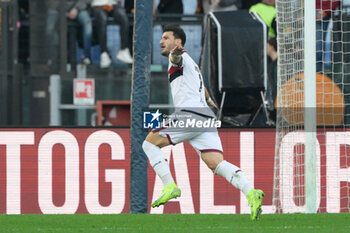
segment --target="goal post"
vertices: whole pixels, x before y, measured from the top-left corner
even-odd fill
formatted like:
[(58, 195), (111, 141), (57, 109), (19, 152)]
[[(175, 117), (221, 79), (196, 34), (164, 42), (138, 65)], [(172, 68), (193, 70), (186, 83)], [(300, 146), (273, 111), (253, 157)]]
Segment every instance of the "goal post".
[(304, 18), (304, 47), (305, 51), (304, 56), (304, 118), (305, 146), (305, 177), (306, 213), (316, 213), (317, 209), (316, 204), (316, 135), (316, 21), (315, 19), (316, 5), (314, 0), (305, 1)]
[(276, 7), (278, 62), (277, 95), (276, 102), (277, 111), (276, 124), (276, 138), (274, 172), (273, 201), (277, 213), (350, 212), (350, 71), (350, 4), (346, 7), (337, 0), (276, 0)]

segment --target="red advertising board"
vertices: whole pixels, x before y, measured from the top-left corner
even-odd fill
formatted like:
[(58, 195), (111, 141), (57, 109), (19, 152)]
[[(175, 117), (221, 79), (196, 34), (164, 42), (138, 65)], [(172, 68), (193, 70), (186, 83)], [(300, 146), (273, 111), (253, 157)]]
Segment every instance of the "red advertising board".
[[(86, 213), (94, 214), (113, 213), (128, 213), (130, 202), (129, 192), (130, 188), (130, 129), (103, 129), (38, 128), (34, 129), (0, 129), (0, 213), (13, 214), (39, 213), (48, 214), (63, 214)], [(245, 197), (222, 177), (216, 176), (201, 162), (197, 153), (187, 142), (174, 146), (170, 146), (163, 149), (170, 163), (171, 170), (178, 185), (182, 190), (182, 196), (176, 200), (172, 200), (163, 207), (149, 209), (149, 213), (250, 213)], [(241, 168), (249, 180), (255, 187), (263, 189), (265, 193), (263, 208), (264, 213), (273, 213), (272, 202), (274, 164), (275, 134), (274, 129), (220, 129), (220, 135), (223, 146), (225, 159)], [(320, 212), (333, 211), (326, 208), (329, 191), (330, 183), (326, 175), (326, 159), (321, 158), (321, 189)], [(162, 183), (149, 166), (148, 177), (148, 205), (159, 196), (162, 188)], [(334, 181), (341, 183), (343, 188), (346, 180), (350, 181), (349, 164), (341, 164), (340, 169), (344, 170), (342, 177)], [(339, 202), (350, 199), (349, 192), (341, 188), (341, 195), (346, 198), (338, 198)], [(320, 146), (321, 154), (325, 154), (326, 146)], [(326, 138), (319, 137), (320, 144), (325, 144)], [(350, 160), (342, 157), (340, 161)], [(347, 203), (340, 203), (341, 207)]]
[(0, 188), (0, 213), (18, 214), (33, 213), (110, 213), (120, 212), (127, 213), (129, 209), (129, 174), (130, 168), (129, 129), (111, 130), (79, 129), (1, 129), (0, 134)]

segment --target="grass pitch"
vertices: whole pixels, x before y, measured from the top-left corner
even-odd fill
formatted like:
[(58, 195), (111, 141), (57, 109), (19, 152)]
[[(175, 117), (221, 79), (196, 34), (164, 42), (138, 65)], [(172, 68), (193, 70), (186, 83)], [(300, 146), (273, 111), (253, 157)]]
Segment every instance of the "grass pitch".
[(145, 233), (143, 232), (158, 233), (165, 232), (170, 233), (187, 232), (185, 233), (201, 232), (216, 232), (220, 233), (225, 232), (243, 233), (247, 232), (272, 233), (276, 232), (281, 233), (297, 232), (298, 233), (312, 232), (323, 233), (333, 233), (350, 232), (350, 213), (342, 214), (295, 214), (263, 215), (261, 220), (257, 222), (251, 221), (248, 215), (236, 215), (176, 214), (164, 214), (160, 215), (142, 214), (99, 215), (0, 215), (0, 232), (22, 233), (33, 232), (54, 233), (58, 232), (71, 233), (78, 233), (82, 232), (86, 233), (129, 232)]

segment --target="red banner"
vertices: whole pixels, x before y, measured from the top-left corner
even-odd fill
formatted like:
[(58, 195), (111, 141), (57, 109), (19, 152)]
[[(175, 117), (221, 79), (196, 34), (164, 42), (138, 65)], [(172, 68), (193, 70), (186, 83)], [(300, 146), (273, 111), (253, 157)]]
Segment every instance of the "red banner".
[[(94, 214), (111, 213), (129, 213), (130, 155), (130, 129), (40, 129), (0, 129), (0, 213), (13, 214), (39, 213), (48, 214), (63, 214), (86, 213)], [(168, 158), (173, 176), (182, 191), (182, 196), (169, 202), (163, 207), (149, 209), (149, 213), (249, 213), (249, 208), (245, 197), (222, 177), (214, 176), (201, 160), (195, 150), (187, 142), (162, 149)], [(226, 160), (241, 168), (251, 183), (257, 188), (263, 189), (265, 193), (263, 208), (264, 213), (273, 213), (272, 201), (275, 141), (275, 129), (221, 129), (220, 134)], [(320, 156), (329, 151), (333, 161), (329, 161), (324, 157), (320, 157), (320, 183), (320, 197), (319, 204), (321, 212), (343, 212), (349, 201), (350, 164), (343, 149), (344, 144), (349, 144), (340, 137), (338, 141), (334, 133), (319, 138)], [(162, 183), (149, 166), (148, 188), (149, 204), (159, 196), (162, 188)], [(291, 174), (281, 176), (281, 192), (294, 192), (292, 187), (286, 187), (290, 178), (295, 174), (292, 168)], [(339, 148), (328, 148), (324, 142), (332, 140), (339, 143)], [(289, 141), (286, 136), (285, 145), (293, 149), (297, 141)], [(282, 167), (289, 171), (285, 165), (291, 161), (283, 157), (280, 162)], [(290, 206), (283, 206), (286, 210), (300, 204), (286, 202)], [(330, 191), (333, 186), (338, 193), (334, 195)], [(339, 177), (327, 176), (326, 174), (338, 174)], [(329, 169), (325, 164), (333, 164)], [(332, 166), (338, 161), (338, 166)], [(295, 151), (292, 149), (292, 158)]]

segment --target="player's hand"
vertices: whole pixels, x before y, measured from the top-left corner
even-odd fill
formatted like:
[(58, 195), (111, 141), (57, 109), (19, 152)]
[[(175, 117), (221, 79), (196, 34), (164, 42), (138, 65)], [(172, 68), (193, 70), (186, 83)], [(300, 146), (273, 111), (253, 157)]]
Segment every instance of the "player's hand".
[(187, 51), (181, 46), (175, 46), (170, 52), (170, 59), (172, 63), (176, 64), (180, 64), (181, 62), (181, 55), (185, 52)]
[(184, 53), (187, 52), (182, 46), (178, 45), (179, 46), (175, 46), (171, 51), (171, 54), (175, 56), (180, 56)]
[(207, 103), (209, 106), (210, 107), (215, 108), (213, 109), (219, 110), (217, 106), (213, 100), (211, 99), (210, 98), (207, 102)]

